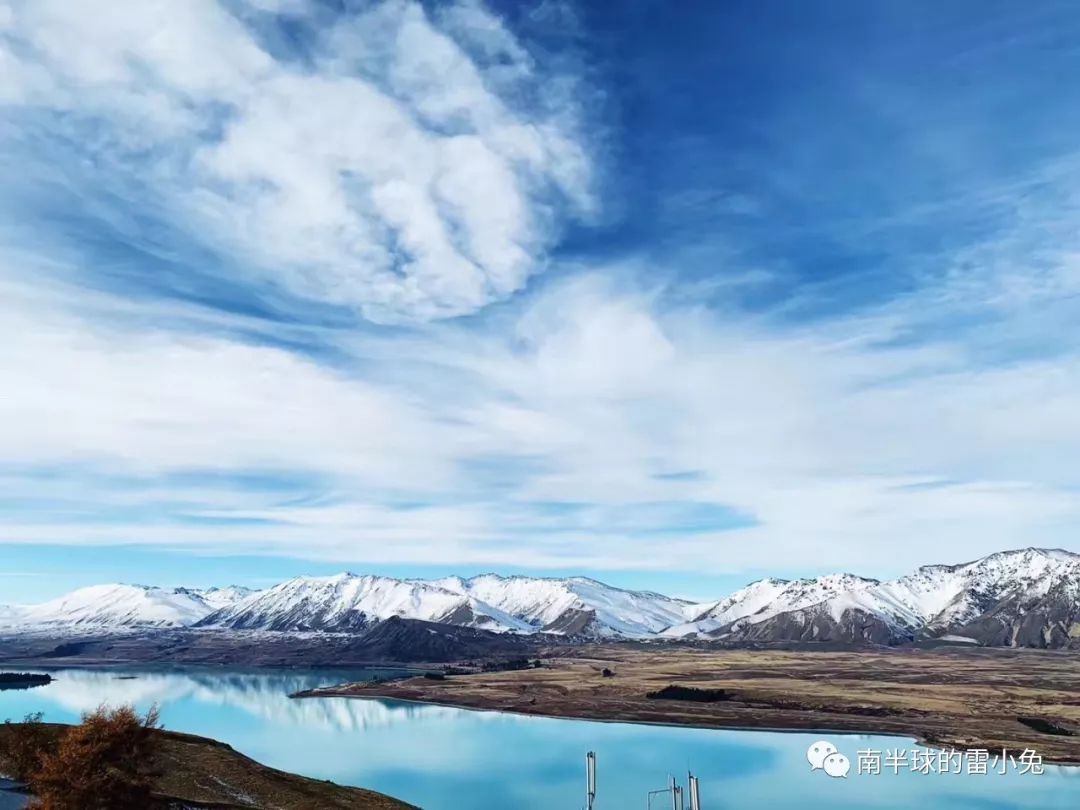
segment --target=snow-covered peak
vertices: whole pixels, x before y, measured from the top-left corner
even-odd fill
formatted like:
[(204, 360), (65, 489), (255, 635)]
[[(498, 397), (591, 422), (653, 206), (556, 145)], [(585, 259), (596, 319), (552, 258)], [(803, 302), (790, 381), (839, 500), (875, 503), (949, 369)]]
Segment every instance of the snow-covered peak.
[(889, 592), (874, 586), (841, 591), (832, 595), (817, 605), (835, 621), (840, 622), (849, 611), (856, 611), (908, 629), (920, 627), (923, 622), (922, 617), (905, 603)]
[(414, 580), (420, 582), (426, 582), (433, 586), (457, 593), (463, 594), (467, 592), (468, 588), (468, 584), (467, 580), (459, 576), (449, 576), (440, 579), (424, 580)]
[(1023, 587), (1032, 585), (1048, 579), (1054, 579), (1075, 574), (1080, 568), (1080, 555), (1058, 549), (1044, 549), (1029, 548), (1019, 550), (999, 552), (969, 563), (954, 567), (956, 571), (969, 580), (977, 580), (988, 583), (1006, 583)]
[(224, 587), (214, 587), (199, 589), (191, 589), (191, 592), (199, 597), (213, 610), (218, 610), (235, 604), (258, 592), (253, 589), (241, 586), (226, 586)]
[(531, 628), (523, 622), (467, 594), (423, 580), (402, 580), (384, 576), (344, 573), (325, 577), (298, 577), (251, 596), (208, 617), (203, 624), (210, 626), (283, 630), (352, 630), (393, 616), (477, 627), (499, 631), (529, 632)]
[[(998, 553), (960, 565), (927, 565), (895, 580), (880, 582), (844, 573), (789, 583), (760, 610), (726, 626), (708, 625), (696, 631), (737, 633), (768, 621), (779, 633), (806, 626), (828, 620), (844, 628), (865, 627), (868, 619), (894, 629), (887, 634), (892, 637), (914, 637), (920, 632), (939, 633), (974, 620), (1012, 596), (1027, 604), (1053, 593), (1057, 599), (1080, 599), (1080, 555), (1060, 550), (1026, 549)], [(686, 628), (673, 628), (666, 635), (686, 634)], [(769, 621), (787, 616), (788, 622)], [(749, 634), (756, 638), (764, 637), (755, 631)], [(862, 617), (854, 624), (850, 621), (853, 616)]]
[[(82, 589), (39, 606), (0, 608), (0, 626), (180, 627), (185, 626), (287, 630), (357, 630), (393, 616), (508, 632), (637, 638), (702, 636), (761, 640), (776, 636), (802, 638), (807, 631), (841, 639), (843, 631), (874, 626), (873, 640), (955, 633), (980, 619), (991, 631), (1032, 610), (1046, 617), (1044, 638), (1068, 639), (1080, 610), (1080, 555), (1063, 550), (1031, 548), (1002, 552), (959, 565), (927, 565), (886, 583), (846, 573), (790, 581), (772, 578), (758, 580), (719, 600), (697, 604), (651, 592), (620, 589), (587, 577), (552, 578), (488, 574), (427, 580), (344, 573), (322, 577), (298, 577), (261, 592), (239, 587), (196, 589), (106, 585)], [(1035, 644), (1041, 636), (1025, 625), (1024, 638)]]
[(190, 625), (207, 615), (212, 610), (203, 599), (193, 592), (183, 588), (171, 589), (121, 584), (111, 584), (86, 587), (45, 603), (28, 607), (21, 611), (20, 622), (29, 625), (59, 625), (145, 627), (177, 627)]
[(745, 617), (748, 622), (757, 622), (782, 612), (802, 609), (831, 599), (842, 593), (852, 593), (866, 589), (878, 584), (877, 580), (862, 577), (847, 573), (838, 573), (786, 582), (780, 587), (774, 598), (763, 607)]
[(776, 578), (765, 578), (753, 582), (712, 605), (698, 617), (729, 621), (755, 613), (782, 593), (786, 587), (790, 585), (790, 581)]
[(925, 566), (908, 575), (880, 586), (922, 617), (930, 625), (943, 628), (971, 620), (993, 603), (1009, 595), (1031, 598), (1042, 596), (1063, 582), (1076, 581), (1080, 576), (1080, 555), (1058, 549), (1026, 548), (995, 553), (971, 562), (955, 565), (941, 565)]
[(674, 623), (684, 619), (687, 602), (651, 592), (634, 591), (617, 588), (586, 577), (552, 578), (484, 574), (459, 582), (463, 591), (526, 622), (535, 629), (554, 633), (630, 637), (646, 637), (657, 633)]
[[(767, 578), (756, 581), (705, 608), (692, 621), (673, 624), (660, 634), (665, 638), (683, 638), (722, 633), (730, 629), (762, 622), (782, 613), (798, 611), (816, 605), (821, 605), (844, 594), (854, 594), (876, 585), (878, 581), (849, 574), (830, 574), (814, 578), (791, 580)], [(830, 612), (842, 608), (839, 601), (836, 606), (823, 608)]]

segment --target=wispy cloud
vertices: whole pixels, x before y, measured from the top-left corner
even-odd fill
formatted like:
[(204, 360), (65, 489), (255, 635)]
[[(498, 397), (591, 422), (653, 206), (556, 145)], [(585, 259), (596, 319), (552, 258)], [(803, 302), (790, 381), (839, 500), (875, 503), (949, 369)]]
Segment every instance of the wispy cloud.
[[(1041, 361), (973, 370), (963, 361), (964, 344), (940, 340), (914, 346), (887, 346), (860, 318), (824, 329), (728, 318), (622, 288), (616, 276), (595, 274), (564, 283), (482, 328), (457, 324), (348, 338), (340, 348), (350, 358), (341, 369), (258, 343), (75, 321), (54, 312), (7, 311), (3, 320), (9, 394), (0, 407), (0, 432), (14, 498), (44, 493), (80, 506), (73, 520), (55, 507), (44, 520), (8, 509), (4, 538), (11, 542), (139, 542), (220, 547), (348, 560), (636, 568), (700, 565), (720, 570), (764, 565), (781, 553), (789, 564), (885, 565), (896, 556), (934, 560), (944, 546), (956, 557), (1028, 542), (1067, 543), (1080, 511), (1068, 462), (1080, 445), (1072, 407), (1080, 394), (1080, 370)], [(267, 487), (227, 478), (240, 470), (288, 470), (314, 477)], [(46, 483), (18, 472), (42, 464), (60, 465), (61, 473)], [(200, 470), (182, 486), (169, 476)], [(104, 473), (128, 476), (119, 486)]]
[[(755, 193), (721, 183), (702, 139), (692, 157), (704, 176), (653, 209), (679, 238), (643, 247), (632, 233), (606, 249), (568, 256), (559, 234), (574, 222), (611, 222), (612, 189), (596, 167), (597, 144), (579, 63), (555, 57), (476, 2), (428, 7), (406, 2), (373, 3), (347, 16), (307, 2), (168, 3), (169, 27), (154, 2), (106, 15), (42, 0), (0, 4), (4, 117), (0, 151), (12, 181), (0, 195), (8, 223), (0, 236), (0, 430), (1, 540), (7, 543), (144, 544), (225, 553), (271, 553), (350, 562), (716, 571), (841, 567), (883, 572), (1030, 543), (1073, 546), (1080, 515), (1075, 459), (1080, 453), (1080, 323), (1075, 155), (1038, 153), (1024, 168), (977, 159), (951, 125), (922, 137), (900, 94), (855, 95), (889, 131), (882, 148), (926, 169), (965, 155), (939, 200), (914, 172), (890, 172), (866, 144), (840, 169), (824, 160), (862, 131), (823, 127), (792, 142), (782, 114), (768, 133), (780, 154), (737, 167), (761, 179)], [(843, 272), (820, 272), (832, 254), (795, 250), (809, 233), (847, 259)], [(875, 173), (873, 193), (855, 193), (869, 165)]]

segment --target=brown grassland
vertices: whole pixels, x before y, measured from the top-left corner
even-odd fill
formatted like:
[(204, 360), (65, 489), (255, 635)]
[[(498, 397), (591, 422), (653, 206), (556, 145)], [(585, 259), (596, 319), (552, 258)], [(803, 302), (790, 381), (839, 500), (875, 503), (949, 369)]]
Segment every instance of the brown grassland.
[[(938, 747), (1034, 750), (1048, 762), (1080, 763), (1080, 654), (1063, 652), (967, 649), (919, 649), (828, 652), (763, 650), (726, 650), (618, 645), (548, 650), (540, 669), (451, 675), (443, 680), (419, 677), (379, 684), (351, 684), (315, 690), (296, 697), (331, 694), (361, 698), (388, 697), (470, 708), (564, 717), (672, 724), (713, 728), (746, 728), (792, 730), (824, 730), (901, 735)], [(671, 685), (725, 690), (725, 699), (709, 702), (648, 698), (647, 694)]]
[[(409, 810), (412, 806), (379, 793), (307, 778), (269, 768), (249, 759), (223, 743), (187, 734), (150, 729), (152, 757), (138, 768), (149, 776), (150, 798), (134, 805), (142, 809), (184, 806), (193, 810), (251, 810), (255, 808), (274, 808), (278, 810)], [(39, 738), (44, 733), (47, 748), (56, 750), (63, 736), (72, 734), (79, 726), (11, 723), (0, 725), (0, 771), (16, 772), (17, 768), (8, 758), (17, 748), (16, 742), (29, 731)], [(86, 799), (73, 798), (61, 779), (54, 778), (57, 798), (42, 799), (41, 806), (84, 810), (89, 806)], [(95, 797), (94, 807), (116, 807), (115, 803)], [(78, 771), (79, 763), (73, 763), (72, 770)]]

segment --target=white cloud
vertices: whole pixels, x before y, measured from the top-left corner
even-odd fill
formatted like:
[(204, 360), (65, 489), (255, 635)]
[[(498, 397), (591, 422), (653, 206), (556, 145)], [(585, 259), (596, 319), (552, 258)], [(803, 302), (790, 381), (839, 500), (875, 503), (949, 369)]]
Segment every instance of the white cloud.
[[(6, 395), (0, 403), (0, 454), (14, 470), (4, 486), (13, 496), (48, 497), (113, 513), (109, 521), (73, 519), (62, 509), (6, 518), (5, 539), (11, 542), (145, 542), (228, 550), (265, 550), (347, 561), (716, 570), (797, 566), (897, 570), (916, 562), (957, 559), (1028, 543), (1069, 545), (1080, 512), (1070, 460), (1080, 453), (1080, 429), (1070, 417), (1080, 400), (1080, 370), (1075, 363), (955, 370), (960, 345), (878, 349), (865, 320), (835, 321), (828, 330), (786, 327), (669, 303), (662, 295), (636, 293), (595, 274), (555, 286), (489, 330), (448, 324), (404, 333), (355, 335), (339, 347), (351, 356), (334, 371), (296, 353), (245, 342), (135, 327), (122, 307), (113, 326), (10, 296), (1, 322)], [(163, 486), (156, 476), (188, 471), (285, 471), (318, 476), (313, 492), (263, 492), (213, 485)], [(727, 530), (693, 516), (701, 504), (722, 505), (758, 524)], [(41, 465), (76, 471), (45, 488), (16, 470)], [(149, 522), (124, 508), (157, 503), (158, 518)], [(200, 525), (168, 517), (174, 513), (216, 522)], [(116, 487), (107, 476), (142, 478)]]
[(46, 125), (82, 144), (90, 159), (145, 185), (155, 203), (194, 238), (226, 253), (245, 271), (312, 300), (357, 308), (371, 320), (429, 319), (472, 312), (523, 287), (564, 216), (585, 216), (593, 206), (590, 161), (580, 132), (574, 83), (546, 73), (498, 20), (473, 3), (445, 11), (446, 31), (415, 2), (386, 0), (362, 14), (317, 26), (310, 54), (270, 54), (251, 29), (214, 0), (122, 2), (103, 14), (88, 5), (53, 0), (5, 5), (8, 22), (0, 53), (5, 70), (0, 99), (25, 113), (63, 114)]
[[(374, 3), (360, 16), (330, 23), (305, 2), (249, 2), (243, 21), (212, 0), (113, 4), (108, 15), (66, 1), (0, 2), (0, 101), (35, 133), (75, 139), (108, 188), (82, 190), (86, 207), (107, 207), (105, 191), (146, 187), (117, 205), (162, 212), (179, 233), (226, 256), (230, 280), (257, 302), (275, 298), (275, 287), (315, 302), (354, 308), (371, 320), (408, 322), (406, 328), (348, 330), (213, 313), (166, 297), (87, 292), (84, 277), (113, 269), (91, 251), (77, 259), (48, 241), (6, 246), (0, 269), (0, 427), (5, 543), (158, 543), (221, 551), (264, 550), (347, 561), (732, 571), (780, 566), (889, 571), (1027, 544), (1075, 546), (1080, 428), (1080, 355), (1073, 340), (1077, 281), (1073, 204), (1023, 208), (1014, 233), (998, 233), (917, 278), (916, 290), (871, 311), (801, 323), (696, 305), (695, 295), (723, 295), (724, 282), (644, 287), (626, 278), (678, 276), (677, 268), (561, 268), (567, 277), (473, 320), (440, 321), (512, 297), (546, 262), (561, 221), (598, 210), (580, 92), (572, 76), (541, 62), (501, 21), (473, 1), (429, 11), (411, 1)], [(284, 54), (257, 33), (260, 18), (275, 13), (295, 14), (309, 45)], [(714, 273), (734, 288), (773, 276), (737, 266)], [(298, 479), (265, 489), (232, 480), (253, 473)]]

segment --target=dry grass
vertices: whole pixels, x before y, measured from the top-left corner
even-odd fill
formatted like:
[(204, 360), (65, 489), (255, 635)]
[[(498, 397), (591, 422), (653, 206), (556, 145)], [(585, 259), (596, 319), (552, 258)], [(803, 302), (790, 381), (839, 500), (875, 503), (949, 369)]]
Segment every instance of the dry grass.
[[(545, 715), (736, 728), (822, 729), (898, 734), (945, 746), (1014, 749), (1033, 748), (1050, 761), (1080, 763), (1080, 657), (1073, 653), (990, 650), (892, 650), (853, 652), (714, 650), (607, 645), (552, 652), (542, 669), (455, 676), (443, 681), (416, 679), (374, 686), (357, 685), (315, 691), (364, 697), (385, 696), (462, 706)], [(647, 699), (645, 694), (671, 684), (732, 691), (733, 699), (713, 704)], [(1056, 725), (1058, 733), (1035, 731), (1018, 718), (1037, 718)], [(616, 677), (601, 677), (603, 667), (614, 669)]]
[(195, 804), (244, 808), (264, 808), (276, 810), (308, 810), (315, 808), (330, 810), (405, 810), (411, 806), (381, 794), (358, 788), (343, 787), (330, 782), (315, 780), (268, 768), (240, 754), (229, 747), (203, 738), (167, 732), (159, 758), (159, 768), (162, 773), (156, 786), (159, 793)]
[[(193, 808), (212, 808), (218, 810), (314, 810), (409, 810), (412, 806), (379, 793), (358, 788), (345, 787), (268, 768), (244, 756), (225, 744), (196, 736), (155, 730), (157, 753), (152, 769), (154, 776), (153, 793), (160, 807), (181, 805)], [(9, 733), (18, 731), (19, 723), (0, 727), (0, 765)], [(66, 727), (49, 724), (43, 727), (57, 738)]]

